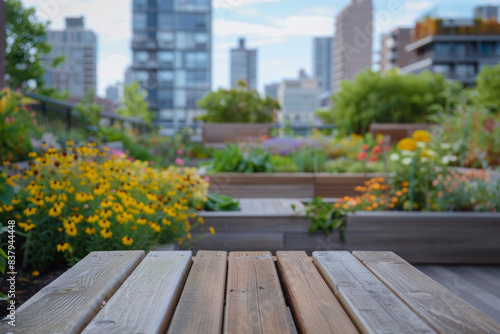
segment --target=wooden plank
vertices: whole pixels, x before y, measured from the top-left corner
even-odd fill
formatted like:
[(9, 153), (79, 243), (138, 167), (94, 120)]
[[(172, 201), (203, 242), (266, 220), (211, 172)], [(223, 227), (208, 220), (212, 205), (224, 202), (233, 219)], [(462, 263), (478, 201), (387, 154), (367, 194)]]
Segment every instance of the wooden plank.
[(226, 299), (226, 309), (224, 327), (224, 333), (292, 333), (292, 327), (271, 253), (267, 252), (237, 252), (229, 254), (228, 263), (228, 273)]
[(293, 314), (295, 325), (300, 333), (359, 333), (323, 279), (306, 253), (302, 251), (295, 252), (277, 251), (277, 262), (281, 279), (288, 297), (289, 304)]
[(427, 276), (395, 254), (391, 252), (356, 251), (352, 253), (371, 271), (414, 311), (437, 331), (441, 333), (500, 333), (500, 324), (467, 303), (450, 291)]
[(151, 251), (147, 256), (90, 323), (82, 333), (88, 334), (93, 333), (156, 333), (165, 332), (175, 309), (176, 304), (191, 264), (191, 251), (169, 251), (161, 252)]
[(98, 311), (100, 306), (108, 300), (144, 257), (144, 251), (114, 251), (112, 252), (92, 252), (74, 266), (32, 297), (19, 308), (16, 313), (16, 327), (11, 327), (5, 322), (0, 322), (0, 332), (31, 333), (76, 333), (82, 330)]
[(223, 311), (227, 261), (227, 252), (221, 251), (199, 251), (193, 264), (188, 277), (175, 312), (169, 327), (168, 333), (221, 333), (223, 321)]
[(331, 251), (329, 252), (313, 252), (313, 258), (316, 266), (330, 288), (361, 332), (368, 333), (436, 333), (433, 329), (419, 317), (353, 256), (349, 252), (341, 251)]

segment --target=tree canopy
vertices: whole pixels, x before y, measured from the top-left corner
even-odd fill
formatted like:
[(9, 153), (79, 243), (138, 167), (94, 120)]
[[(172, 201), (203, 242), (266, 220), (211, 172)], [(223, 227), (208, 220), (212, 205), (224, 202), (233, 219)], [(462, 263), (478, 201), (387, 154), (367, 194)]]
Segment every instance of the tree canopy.
[(280, 109), (279, 103), (270, 97), (262, 98), (256, 90), (248, 90), (247, 85), (244, 81), (240, 81), (237, 87), (229, 90), (222, 89), (208, 94), (197, 102), (199, 107), (206, 110), (206, 114), (199, 117), (200, 120), (211, 123), (271, 123), (274, 119), (273, 111)]
[(368, 70), (358, 73), (353, 80), (344, 80), (341, 84), (341, 90), (332, 97), (334, 107), (330, 110), (316, 113), (327, 123), (334, 123), (342, 133), (365, 133), (368, 129), (371, 122), (392, 123), (425, 122), (428, 116), (436, 111), (449, 108), (450, 98), (461, 90), (460, 84), (448, 82), (444, 76), (427, 72), (419, 74), (412, 74), (402, 75), (396, 70), (383, 73)]
[(483, 106), (492, 111), (500, 112), (500, 62), (495, 66), (484, 66), (478, 75), (476, 79), (476, 90), (478, 94), (479, 101)]
[(136, 80), (129, 85), (124, 84), (123, 89), (123, 97), (120, 101), (121, 105), (116, 111), (120, 116), (128, 118), (134, 118), (139, 119), (143, 121), (148, 124), (152, 124), (153, 116), (152, 112), (148, 109), (148, 105), (146, 101), (147, 93), (146, 91), (142, 89)]
[[(7, 85), (12, 88), (35, 89), (43, 93), (54, 93), (54, 89), (43, 90), (44, 83), (43, 76), (45, 72), (41, 62), (41, 56), (50, 52), (51, 47), (45, 40), (46, 30), (49, 22), (40, 22), (36, 17), (34, 8), (23, 8), (22, 3), (18, 0), (5, 0), (6, 22), (5, 26), (6, 48), (6, 63)], [(51, 65), (54, 67), (63, 61), (64, 57), (57, 57)]]

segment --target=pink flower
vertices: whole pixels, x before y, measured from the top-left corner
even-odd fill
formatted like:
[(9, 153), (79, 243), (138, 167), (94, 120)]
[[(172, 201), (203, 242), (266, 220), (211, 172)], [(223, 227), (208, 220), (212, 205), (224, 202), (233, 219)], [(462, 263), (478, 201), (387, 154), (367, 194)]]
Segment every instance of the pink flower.
[(111, 154), (111, 156), (116, 156), (120, 157), (125, 154), (124, 153), (124, 152), (121, 151), (116, 149), (112, 149)]
[(154, 165), (154, 161), (150, 161), (149, 163), (152, 167)]
[(183, 155), (184, 151), (182, 149), (178, 149), (177, 152), (178, 155)]
[(378, 145), (383, 145), (384, 141), (383, 139), (380, 139), (377, 141)]
[(366, 144), (365, 143), (362, 147), (362, 150), (365, 151), (370, 147)]
[(360, 152), (357, 157), (357, 160), (364, 160), (367, 156), (366, 152), (362, 151), (364, 152)]
[(375, 156), (371, 156), (369, 159), (370, 162), (374, 162), (377, 161), (377, 157)]
[(184, 165), (184, 161), (180, 158), (176, 158), (175, 160), (175, 164), (180, 165)]
[(388, 145), (385, 146), (385, 151), (389, 151), (390, 150), (390, 146)]
[(378, 146), (375, 146), (372, 150), (372, 154), (378, 154), (382, 152), (382, 151), (381, 147), (377, 145)]
[(206, 182), (210, 182), (210, 178), (207, 176), (205, 176), (204, 179)]

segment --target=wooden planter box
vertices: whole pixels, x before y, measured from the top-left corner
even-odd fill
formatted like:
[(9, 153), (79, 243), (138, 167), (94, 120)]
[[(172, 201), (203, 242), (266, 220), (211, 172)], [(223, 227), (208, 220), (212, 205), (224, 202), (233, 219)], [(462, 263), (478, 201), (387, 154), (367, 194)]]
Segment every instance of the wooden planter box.
[(406, 137), (411, 137), (414, 131), (419, 130), (424, 130), (428, 128), (431, 124), (421, 123), (371, 123), (369, 129), (370, 133), (372, 133), (374, 137), (378, 134), (386, 135), (390, 137), (392, 143), (395, 143), (402, 139)]
[(266, 123), (203, 123), (203, 143), (205, 146), (216, 147), (225, 147), (225, 143), (232, 143), (244, 141), (249, 137), (257, 138), (264, 135), (270, 135), (270, 125)]
[[(274, 199), (252, 200), (242, 200), (242, 212), (207, 212), (202, 214), (206, 223), (192, 230), (193, 238), (205, 236), (193, 244), (191, 249), (220, 250), (234, 251), (241, 250), (269, 250), (273, 252), (280, 250), (304, 250), (310, 254), (314, 251), (341, 250), (351, 251), (356, 250), (392, 251), (411, 263), (418, 264), (500, 264), (500, 213), (475, 213), (469, 212), (459, 213), (437, 212), (359, 212), (348, 216), (346, 234), (346, 242), (342, 243), (338, 232), (327, 235), (319, 232), (310, 236), (307, 231), (311, 219), (293, 212), (289, 207), (293, 202), (301, 210), (302, 204), (295, 200), (278, 200)], [(210, 225), (217, 231), (214, 235), (205, 235)]]
[(369, 174), (347, 173), (341, 173), (337, 174), (327, 173), (222, 173), (218, 174), (208, 175), (210, 179), (210, 185), (209, 192), (213, 193), (222, 194), (236, 198), (283, 198), (310, 199), (319, 196), (326, 198), (335, 198), (358, 195), (360, 193), (354, 190), (355, 187), (361, 185), (370, 178), (375, 177), (383, 176), (383, 174), (368, 173)]

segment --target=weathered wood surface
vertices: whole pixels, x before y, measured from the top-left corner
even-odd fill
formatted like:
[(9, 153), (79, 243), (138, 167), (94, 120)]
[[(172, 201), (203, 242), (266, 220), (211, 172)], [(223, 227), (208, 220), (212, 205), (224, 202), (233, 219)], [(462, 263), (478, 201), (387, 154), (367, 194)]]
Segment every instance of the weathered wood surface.
[(254, 138), (258, 138), (264, 135), (268, 136), (270, 133), (270, 128), (269, 124), (263, 123), (203, 123), (203, 142), (205, 145), (216, 144), (221, 144), (239, 142), (248, 140), (248, 137)]
[(173, 334), (180, 333), (203, 333), (207, 334), (214, 333), (221, 333), (223, 321), (224, 294), (226, 283), (227, 252), (223, 251), (200, 251), (195, 258), (175, 312), (169, 327), (168, 332)]
[(455, 294), (495, 320), (500, 323), (500, 266), (475, 266), (453, 265), (442, 266), (432, 265), (426, 265), (424, 266), (416, 266), (416, 268), (437, 282), (450, 290)]
[(287, 252), (279, 251), (277, 254), (277, 263), (283, 287), (286, 292), (295, 323), (296, 328), (302, 333), (359, 333), (353, 324), (305, 252)]
[(355, 186), (360, 186), (370, 179), (376, 177), (384, 177), (384, 174), (380, 173), (367, 173), (366, 175), (363, 173), (341, 173), (337, 174), (327, 173), (316, 173), (314, 176), (314, 197), (320, 196), (328, 198), (341, 198), (345, 196), (356, 196), (360, 194), (360, 192), (355, 190)]
[(387, 286), (416, 313), (438, 332), (443, 333), (500, 333), (500, 324), (465, 302), (457, 296), (412, 266), (394, 253), (388, 252), (354, 251), (353, 255), (359, 259), (371, 272)]
[(98, 334), (103, 333), (158, 333), (165, 332), (176, 307), (178, 299), (191, 264), (191, 251), (174, 251), (172, 252), (150, 252), (146, 257), (89, 324), (82, 333), (94, 333)]
[(314, 263), (330, 288), (358, 328), (365, 333), (436, 333), (433, 329), (419, 317), (364, 266), (348, 252), (313, 252)]
[(292, 333), (292, 327), (276, 270), (273, 259), (270, 252), (231, 252), (228, 259), (228, 269), (224, 333), (230, 334), (251, 333)]
[(21, 306), (16, 313), (16, 327), (11, 327), (5, 322), (0, 322), (0, 332), (31, 333), (79, 333), (95, 315), (103, 304), (108, 300), (144, 257), (144, 251), (114, 251), (112, 252), (92, 252), (70, 269), (36, 294)]

